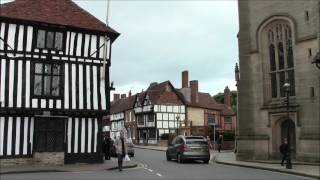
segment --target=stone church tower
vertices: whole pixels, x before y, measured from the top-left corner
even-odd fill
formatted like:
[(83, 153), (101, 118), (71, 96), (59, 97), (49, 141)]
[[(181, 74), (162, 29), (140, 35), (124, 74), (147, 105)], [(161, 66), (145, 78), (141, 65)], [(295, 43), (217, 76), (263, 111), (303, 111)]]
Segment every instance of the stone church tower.
[[(319, 51), (320, 41), (320, 0), (284, 0), (272, 1), (238, 0), (240, 30), (238, 36), (239, 49), (240, 79), (238, 85), (237, 160), (252, 159), (276, 159), (280, 157), (279, 149), (282, 139), (287, 138), (287, 127), (290, 123), (290, 137), (292, 153), (292, 158), (301, 161), (320, 161), (320, 69), (311, 63)], [(290, 95), (289, 113), (290, 121), (287, 120), (286, 99), (287, 94)], [(287, 81), (291, 85), (289, 93), (284, 90), (283, 86)]]

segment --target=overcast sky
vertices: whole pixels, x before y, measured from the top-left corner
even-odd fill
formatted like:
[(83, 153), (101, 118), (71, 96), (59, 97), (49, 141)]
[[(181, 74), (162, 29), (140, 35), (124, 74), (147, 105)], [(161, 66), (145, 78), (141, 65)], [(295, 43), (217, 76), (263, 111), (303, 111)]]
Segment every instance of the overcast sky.
[[(112, 56), (112, 62), (110, 74), (110, 78), (113, 82), (116, 89), (115, 93), (127, 93), (131, 89), (133, 93), (139, 92), (143, 89), (146, 89), (151, 82), (161, 82), (170, 80), (176, 88), (181, 88), (181, 73), (184, 69), (189, 71), (189, 80), (199, 80), (199, 90), (203, 92), (207, 92), (213, 95), (224, 90), (225, 86), (229, 86), (230, 90), (235, 90), (234, 71), (234, 67), (238, 57), (237, 35), (238, 29), (238, 12), (236, 0), (120, 0), (111, 0), (110, 3), (109, 25), (121, 34), (117, 40), (113, 43)], [(80, 6), (104, 22), (106, 21), (107, 0), (73, 0)]]

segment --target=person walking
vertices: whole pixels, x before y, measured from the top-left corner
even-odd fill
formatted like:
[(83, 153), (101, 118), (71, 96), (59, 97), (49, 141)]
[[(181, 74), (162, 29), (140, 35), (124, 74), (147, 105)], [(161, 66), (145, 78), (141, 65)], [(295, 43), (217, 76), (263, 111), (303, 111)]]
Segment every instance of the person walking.
[(220, 134), (218, 138), (218, 143), (217, 141), (218, 145), (218, 151), (220, 154), (220, 152), (222, 148), (223, 136)]
[(285, 137), (282, 144), (281, 144), (279, 149), (281, 154), (282, 154), (281, 166), (284, 166), (284, 162), (287, 158), (287, 156), (289, 149), (288, 145), (287, 140)]
[(117, 138), (115, 142), (116, 152), (118, 159), (118, 165), (119, 171), (122, 171), (123, 165), (123, 160), (127, 153), (127, 146), (125, 141), (126, 141), (124, 137), (124, 133), (121, 129), (120, 134), (121, 135)]
[(104, 148), (105, 160), (110, 160), (111, 155), (110, 154), (111, 144), (111, 140), (110, 135), (107, 135), (104, 140)]

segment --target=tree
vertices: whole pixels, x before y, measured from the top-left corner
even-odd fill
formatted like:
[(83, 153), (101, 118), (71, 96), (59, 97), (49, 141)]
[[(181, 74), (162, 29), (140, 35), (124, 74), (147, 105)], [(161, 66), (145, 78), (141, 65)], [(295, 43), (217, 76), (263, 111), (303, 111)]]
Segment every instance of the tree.
[[(232, 109), (236, 114), (237, 110), (237, 91), (231, 91), (231, 107)], [(224, 102), (224, 93), (219, 92), (219, 93), (213, 96), (213, 99), (218, 103), (223, 104)]]

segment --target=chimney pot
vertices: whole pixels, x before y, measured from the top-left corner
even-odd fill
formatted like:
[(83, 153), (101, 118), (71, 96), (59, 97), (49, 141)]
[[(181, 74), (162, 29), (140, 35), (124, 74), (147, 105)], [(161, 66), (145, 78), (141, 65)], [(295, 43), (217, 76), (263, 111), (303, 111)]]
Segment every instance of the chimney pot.
[(125, 99), (126, 98), (126, 94), (121, 94), (121, 99)]
[(228, 106), (229, 108), (231, 105), (231, 96), (230, 91), (227, 85), (224, 90), (224, 104)]
[(186, 70), (187, 71), (183, 71), (182, 74), (182, 88), (187, 88), (189, 86), (188, 71)]
[(118, 101), (120, 98), (120, 94), (115, 94), (117, 93), (113, 94), (113, 101)]
[(191, 91), (191, 102), (197, 103), (199, 102), (198, 87), (198, 80), (192, 80), (194, 81), (190, 81)]

